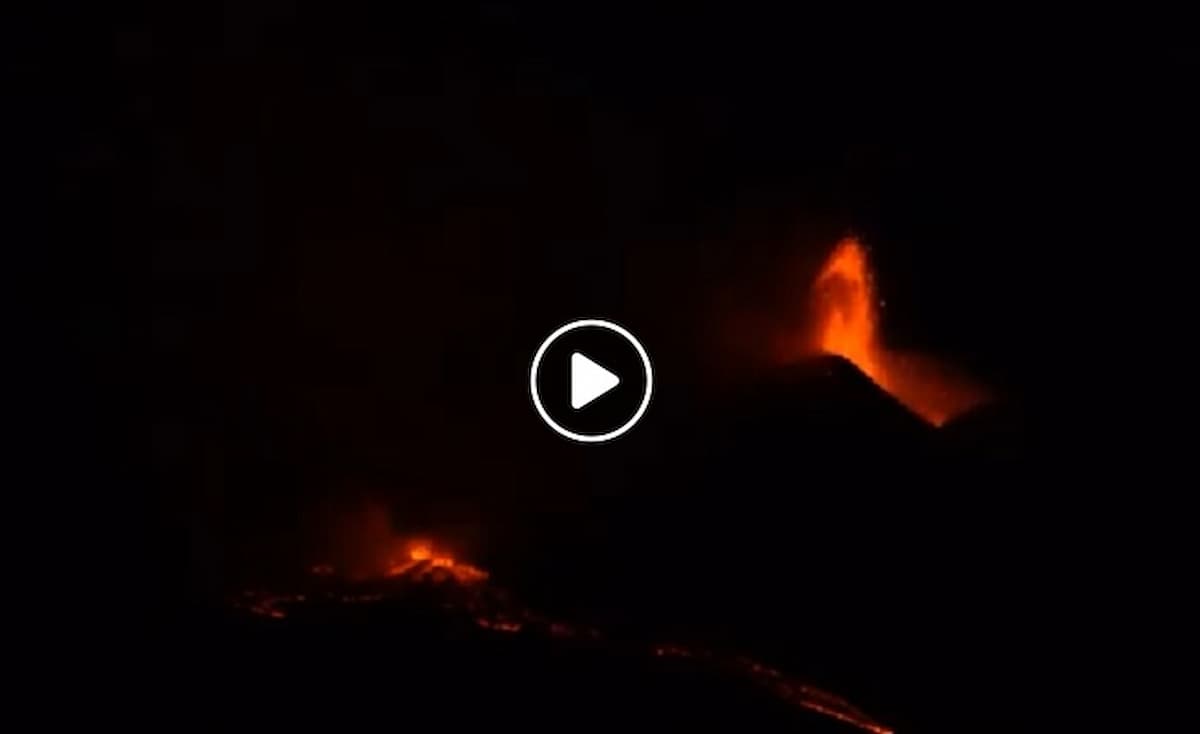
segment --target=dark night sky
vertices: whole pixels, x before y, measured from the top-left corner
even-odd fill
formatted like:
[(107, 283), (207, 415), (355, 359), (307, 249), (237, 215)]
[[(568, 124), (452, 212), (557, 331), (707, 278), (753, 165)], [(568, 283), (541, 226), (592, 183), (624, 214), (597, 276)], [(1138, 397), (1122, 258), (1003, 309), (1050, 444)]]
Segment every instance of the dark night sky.
[(19, 159), (33, 166), (48, 148), (58, 217), (48, 264), (81, 301), (85, 359), (110, 380), (132, 380), (117, 364), (149, 342), (145, 379), (159, 465), (193, 482), (207, 471), (263, 492), (262, 513), (276, 500), (266, 485), (333, 485), (361, 472), (372, 482), (425, 485), (440, 470), (396, 463), (396, 444), (442, 461), (464, 439), (510, 468), (529, 463), (500, 442), (481, 440), (529, 417), (523, 396), (513, 393), (532, 347), (552, 326), (584, 313), (634, 320), (682, 383), (692, 385), (729, 354), (715, 354), (713, 305), (791, 290), (789, 257), (815, 263), (838, 236), (856, 231), (872, 246), (891, 342), (948, 358), (1016, 404), (1033, 402), (1039, 375), (1070, 369), (1064, 341), (1089, 327), (1088, 307), (1070, 293), (1101, 246), (1095, 212), (1110, 208), (1107, 183), (1149, 160), (1164, 177), (1188, 127), (1178, 93), (1195, 57), (1015, 25), (972, 26), (951, 34), (842, 23), (796, 11), (762, 14), (718, 8), (629, 14), (590, 4), (555, 11), (500, 4), (381, 16), (286, 3), (236, 3), (219, 13), (168, 9), (94, 15), (20, 38), (26, 56), (16, 78), (31, 94), (21, 128), (46, 145), (23, 146)]

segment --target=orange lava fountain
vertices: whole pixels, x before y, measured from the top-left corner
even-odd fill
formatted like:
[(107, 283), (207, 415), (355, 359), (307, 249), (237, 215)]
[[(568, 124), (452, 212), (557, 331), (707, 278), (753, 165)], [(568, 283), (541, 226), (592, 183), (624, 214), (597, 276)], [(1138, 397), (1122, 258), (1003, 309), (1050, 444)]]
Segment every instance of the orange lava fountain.
[(883, 343), (879, 326), (879, 308), (881, 303), (876, 294), (866, 250), (856, 238), (847, 238), (839, 242), (822, 267), (813, 286), (813, 294), (817, 347), (819, 351), (840, 356), (852, 362), (877, 384), (911, 410), (936, 427), (984, 401), (984, 392), (949, 371), (945, 366), (922, 356), (888, 349)]

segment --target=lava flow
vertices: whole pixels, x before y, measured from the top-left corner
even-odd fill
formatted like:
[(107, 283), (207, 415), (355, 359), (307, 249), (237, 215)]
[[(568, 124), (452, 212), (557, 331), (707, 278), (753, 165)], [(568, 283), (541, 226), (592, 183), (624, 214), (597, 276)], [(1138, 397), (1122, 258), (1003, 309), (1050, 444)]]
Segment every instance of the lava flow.
[(980, 403), (985, 399), (983, 392), (935, 361), (920, 355), (892, 350), (883, 345), (880, 329), (879, 300), (877, 296), (866, 250), (856, 238), (847, 238), (839, 242), (821, 268), (812, 289), (817, 351), (842, 356), (854, 364), (877, 384), (911, 410), (937, 427)]
[(851, 725), (868, 734), (893, 734), (893, 730), (884, 726), (842, 698), (747, 657), (724, 655), (704, 647), (679, 644), (650, 644), (610, 638), (595, 627), (551, 619), (518, 603), (510, 593), (492, 586), (485, 571), (457, 560), (429, 541), (396, 542), (406, 550), (403, 558), (391, 560), (383, 578), (353, 578), (341, 575), (333, 564), (323, 563), (310, 567), (310, 583), (288, 592), (245, 591), (230, 600), (234, 608), (270, 620), (292, 620), (298, 624), (328, 621), (333, 610), (342, 610), (343, 617), (351, 620), (354, 608), (403, 609), (422, 604), (433, 604), (448, 622), (455, 619), (486, 634), (549, 639), (620, 650), (637, 656), (680, 660), (717, 675), (744, 680), (765, 689), (787, 704)]

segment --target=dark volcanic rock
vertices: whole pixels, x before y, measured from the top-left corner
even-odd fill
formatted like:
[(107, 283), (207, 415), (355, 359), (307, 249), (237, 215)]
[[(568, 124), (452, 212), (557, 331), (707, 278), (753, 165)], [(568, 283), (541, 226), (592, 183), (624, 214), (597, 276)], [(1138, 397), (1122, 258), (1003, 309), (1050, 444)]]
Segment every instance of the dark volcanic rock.
[(924, 433), (928, 425), (877, 385), (851, 362), (839, 356), (827, 355), (812, 358), (767, 374), (741, 397), (744, 412), (789, 422), (797, 427), (792, 430), (815, 430), (827, 435), (829, 431), (846, 431), (870, 439), (872, 434), (887, 434), (894, 439)]
[(194, 718), (222, 731), (252, 731), (324, 727), (337, 730), (356, 725), (432, 728), (449, 731), (509, 729), (544, 731), (612, 730), (616, 726), (645, 725), (670, 729), (708, 724), (722, 730), (846, 732), (848, 727), (777, 701), (768, 691), (688, 666), (595, 645), (548, 644), (543, 640), (521, 635), (504, 636), (411, 622), (400, 625), (354, 612), (339, 624), (271, 624), (227, 627), (194, 641), (185, 659), (190, 670), (169, 666), (174, 681), (189, 683), (182, 695)]

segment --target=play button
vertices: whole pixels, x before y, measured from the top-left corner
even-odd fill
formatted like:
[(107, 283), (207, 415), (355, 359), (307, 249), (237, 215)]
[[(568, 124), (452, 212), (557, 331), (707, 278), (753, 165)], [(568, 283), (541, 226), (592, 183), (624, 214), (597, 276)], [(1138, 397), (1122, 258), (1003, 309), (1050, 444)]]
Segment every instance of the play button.
[(529, 380), (531, 399), (538, 414), (553, 431), (573, 440), (586, 443), (599, 443), (618, 437), (632, 428), (647, 411), (653, 387), (651, 364), (645, 349), (630, 332), (613, 322), (596, 319), (584, 319), (569, 323), (556, 330), (542, 342), (533, 359)]
[(619, 377), (579, 352), (571, 354), (571, 407), (577, 410), (582, 408), (614, 388), (620, 383)]

